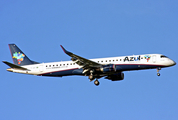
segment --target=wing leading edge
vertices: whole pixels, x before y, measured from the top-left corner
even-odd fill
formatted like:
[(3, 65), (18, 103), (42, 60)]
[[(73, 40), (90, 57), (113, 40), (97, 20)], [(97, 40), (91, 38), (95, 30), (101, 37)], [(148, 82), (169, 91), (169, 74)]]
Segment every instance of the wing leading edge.
[(102, 65), (98, 63), (85, 58), (84, 58), (72, 53), (72, 52), (67, 51), (62, 45), (60, 45), (64, 52), (71, 57), (72, 57), (71, 60), (73, 61), (83, 68), (90, 68), (101, 67)]

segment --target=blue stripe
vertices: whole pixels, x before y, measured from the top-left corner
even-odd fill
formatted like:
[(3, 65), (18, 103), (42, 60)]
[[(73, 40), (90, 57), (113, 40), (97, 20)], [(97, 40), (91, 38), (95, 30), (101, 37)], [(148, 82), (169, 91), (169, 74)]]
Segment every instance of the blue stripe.
[(73, 75), (85, 75), (81, 72), (83, 72), (83, 69), (79, 69), (75, 68), (76, 69), (72, 69), (59, 71), (51, 72), (38, 75), (41, 76), (39, 75), (43, 76), (54, 76), (59, 77)]
[[(162, 65), (158, 65), (142, 64), (133, 64), (135, 65), (131, 64), (117, 64), (116, 67), (116, 72), (121, 71), (136, 70), (148, 69), (152, 69), (160, 67), (167, 67)], [(82, 73), (83, 71), (82, 67), (81, 69), (74, 68), (74, 69), (65, 70), (61, 71), (57, 71), (48, 73), (40, 74), (42, 76), (54, 76), (59, 77), (73, 75), (85, 75)]]
[(146, 64), (133, 64), (135, 65), (131, 64), (120, 64), (118, 65), (117, 63), (116, 67), (116, 71), (121, 71), (134, 70), (150, 69), (152, 69), (160, 67), (167, 67), (162, 65)]

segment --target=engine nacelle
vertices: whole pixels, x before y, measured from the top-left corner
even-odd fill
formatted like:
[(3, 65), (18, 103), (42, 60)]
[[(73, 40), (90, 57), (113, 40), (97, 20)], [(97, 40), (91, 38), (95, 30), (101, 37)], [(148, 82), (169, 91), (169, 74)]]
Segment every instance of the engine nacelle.
[(100, 71), (102, 71), (104, 73), (111, 72), (115, 72), (116, 70), (116, 66), (113, 64), (109, 64), (107, 65), (103, 65), (101, 69), (100, 67)]
[(105, 78), (110, 80), (114, 81), (117, 81), (125, 79), (124, 78), (124, 73), (119, 73), (111, 75), (110, 75)]

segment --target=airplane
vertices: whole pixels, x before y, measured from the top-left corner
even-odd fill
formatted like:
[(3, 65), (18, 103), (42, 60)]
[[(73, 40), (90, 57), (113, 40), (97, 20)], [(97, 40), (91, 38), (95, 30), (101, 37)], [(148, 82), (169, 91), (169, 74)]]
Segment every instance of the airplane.
[(61, 47), (66, 54), (71, 57), (71, 61), (52, 62), (48, 63), (41, 63), (30, 60), (25, 53), (20, 50), (15, 44), (8, 44), (10, 49), (11, 54), (13, 61), (13, 63), (12, 63), (5, 61), (1, 61), (10, 67), (6, 70), (8, 71), (16, 73), (20, 73), (34, 75), (41, 76), (58, 77), (69, 76), (73, 75), (88, 76), (89, 80), (91, 81), (95, 80), (94, 83), (97, 86), (101, 83), (97, 80), (103, 77), (106, 79), (113, 81), (119, 81), (124, 79), (124, 71), (140, 70), (147, 69), (157, 69), (157, 75), (160, 76), (159, 70), (160, 72), (161, 68), (163, 68), (172, 66), (176, 65), (176, 62), (175, 62), (169, 58), (164, 55), (160, 54), (154, 54), (134, 55), (130, 56), (112, 57), (105, 58), (91, 59), (87, 59), (79, 56), (73, 53), (68, 51), (61, 45)]

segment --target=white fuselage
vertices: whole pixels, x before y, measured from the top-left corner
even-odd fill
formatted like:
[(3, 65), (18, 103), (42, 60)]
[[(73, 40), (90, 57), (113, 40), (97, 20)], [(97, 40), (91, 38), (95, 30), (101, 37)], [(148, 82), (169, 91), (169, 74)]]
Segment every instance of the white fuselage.
[[(90, 60), (104, 65), (109, 64), (115, 64), (119, 69), (120, 65), (121, 67), (120, 71), (135, 70), (139, 70), (139, 66), (141, 70), (142, 69), (145, 69), (163, 67), (167, 67), (175, 65), (175, 62), (167, 57), (160, 54), (146, 54), (144, 55), (138, 55), (128, 56), (114, 57), (102, 58), (94, 59), (90, 59)], [(21, 67), (27, 68), (29, 70), (22, 70), (10, 68), (6, 70), (13, 72), (36, 75), (43, 75), (47, 74), (53, 76), (53, 75), (51, 74), (56, 73), (55, 75), (56, 77), (59, 72), (59, 76), (71, 75), (75, 75), (75, 71), (74, 73), (73, 70), (81, 69), (81, 67), (74, 62), (72, 61), (64, 61), (60, 62), (56, 62), (44, 63), (21, 66)], [(133, 67), (130, 66), (135, 66)], [(71, 71), (69, 72), (66, 71)], [(79, 75), (78, 73), (77, 75)], [(125, 67), (122, 67), (123, 66)], [(129, 69), (130, 68), (132, 69)]]

